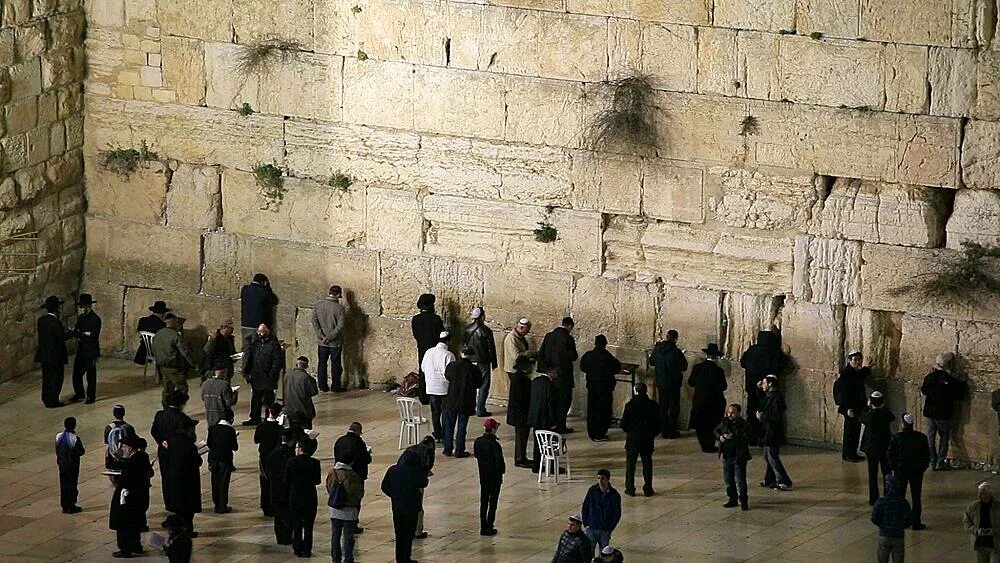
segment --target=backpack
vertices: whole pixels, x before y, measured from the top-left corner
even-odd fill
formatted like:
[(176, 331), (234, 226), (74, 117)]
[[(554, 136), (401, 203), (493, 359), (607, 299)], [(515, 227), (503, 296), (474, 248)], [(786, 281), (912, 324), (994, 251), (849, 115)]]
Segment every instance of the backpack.
[(115, 460), (122, 460), (121, 449), (122, 440), (126, 437), (127, 429), (127, 425), (116, 425), (112, 423), (108, 425), (110, 429), (108, 434), (106, 443), (109, 457)]
[(338, 479), (335, 472), (334, 474), (335, 480), (329, 491), (328, 506), (335, 509), (342, 509), (345, 507), (347, 499), (347, 492), (343, 482)]

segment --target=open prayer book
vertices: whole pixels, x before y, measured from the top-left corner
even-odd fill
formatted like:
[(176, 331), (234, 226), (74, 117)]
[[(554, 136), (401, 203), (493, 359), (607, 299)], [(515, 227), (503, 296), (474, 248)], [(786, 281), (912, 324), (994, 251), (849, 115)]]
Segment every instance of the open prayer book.
[(119, 476), (121, 475), (121, 471), (117, 470), (109, 470), (111, 469), (102, 471), (102, 474), (108, 476)]
[(237, 361), (243, 358), (244, 354), (244, 352), (238, 352), (230, 356), (230, 360)]
[(311, 439), (316, 439), (316, 438), (319, 434), (319, 432), (315, 430), (310, 429), (305, 431), (306, 435)]
[(198, 449), (198, 454), (202, 456), (206, 454), (209, 449), (206, 442), (204, 440), (200, 440), (195, 444)]

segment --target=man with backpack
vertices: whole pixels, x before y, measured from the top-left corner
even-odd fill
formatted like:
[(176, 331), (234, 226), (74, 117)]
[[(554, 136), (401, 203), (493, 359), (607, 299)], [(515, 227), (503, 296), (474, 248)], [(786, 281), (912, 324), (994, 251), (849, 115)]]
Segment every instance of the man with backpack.
[(365, 493), (364, 480), (352, 467), (353, 459), (345, 458), (336, 462), (326, 477), (326, 485), (329, 496), (328, 503), (332, 529), (331, 550), (331, 558), (334, 563), (354, 563), (354, 537), (357, 527), (361, 503)]
[(115, 404), (112, 412), (114, 419), (105, 429), (104, 434), (104, 442), (107, 446), (105, 465), (106, 469), (113, 470), (121, 470), (124, 465), (124, 459), (121, 453), (121, 446), (125, 436), (136, 436), (134, 428), (124, 420), (125, 412), (125, 407), (119, 404)]

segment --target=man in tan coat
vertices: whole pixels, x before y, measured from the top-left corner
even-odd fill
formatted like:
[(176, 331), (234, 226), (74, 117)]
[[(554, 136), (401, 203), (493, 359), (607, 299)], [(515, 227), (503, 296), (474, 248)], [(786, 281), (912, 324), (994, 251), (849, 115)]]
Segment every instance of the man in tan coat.
[(505, 337), (503, 345), (503, 367), (509, 379), (509, 390), (506, 422), (515, 429), (514, 463), (516, 467), (530, 468), (531, 464), (526, 457), (526, 447), (530, 429), (527, 420), (527, 415), (530, 398), (531, 377), (529, 371), (531, 356), (526, 336), (531, 331), (531, 322), (526, 318), (521, 318), (514, 330)]
[(978, 485), (978, 500), (970, 504), (967, 508), (964, 515), (964, 524), (966, 531), (971, 534), (972, 547), (976, 553), (978, 563), (1000, 563), (1000, 505), (993, 496), (991, 483), (984, 481)]

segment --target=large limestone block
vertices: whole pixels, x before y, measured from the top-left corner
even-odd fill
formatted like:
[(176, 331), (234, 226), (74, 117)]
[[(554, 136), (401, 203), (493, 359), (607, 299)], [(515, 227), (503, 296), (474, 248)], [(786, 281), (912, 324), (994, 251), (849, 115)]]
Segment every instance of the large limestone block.
[(682, 160), (701, 160), (713, 162), (736, 163), (742, 161), (745, 151), (744, 138), (739, 135), (740, 124), (747, 112), (746, 102), (730, 98), (714, 97), (680, 93), (657, 92), (654, 103), (662, 109), (654, 115), (660, 137), (660, 156)]
[(959, 342), (958, 321), (915, 315), (906, 312), (902, 318), (899, 351), (899, 366), (896, 378), (904, 380), (920, 383), (925, 376), (934, 369), (934, 363), (937, 355), (944, 352), (956, 353)]
[[(794, 102), (824, 105), (879, 108), (883, 107), (885, 86), (882, 65), (882, 46), (875, 43), (823, 39), (815, 40), (805, 36), (785, 36), (780, 39), (779, 50), (781, 55), (778, 98)], [(831, 88), (832, 83), (838, 86)]]
[(995, 189), (1000, 187), (1000, 123), (972, 120), (966, 124), (962, 152), (962, 179), (966, 187), (980, 189)]
[(775, 99), (779, 90), (779, 54), (780, 36), (775, 34), (752, 31), (739, 31), (737, 35), (736, 58), (736, 69), (738, 85), (737, 90), (739, 95), (759, 99)]
[(314, 30), (313, 22), (314, 0), (285, 0), (277, 3), (266, 0), (232, 0), (233, 9), (232, 23), (235, 36), (241, 42), (259, 41), (277, 37), (297, 41), (307, 50), (314, 50), (313, 34)]
[(795, 0), (715, 0), (713, 23), (717, 26), (722, 27), (771, 31), (790, 30), (795, 29)]
[(205, 99), (206, 89), (204, 45), (201, 41), (181, 37), (169, 36), (163, 36), (160, 42), (162, 70), (162, 78), (164, 87), (174, 90), (180, 103), (191, 105), (202, 105)]
[(416, 69), (412, 64), (400, 62), (361, 61), (347, 57), (344, 61), (343, 78), (343, 116), (345, 121), (350, 123), (407, 129), (414, 128), (414, 113), (415, 103), (414, 80)]
[(856, 307), (848, 307), (845, 316), (845, 325), (844, 346), (845, 350), (860, 350), (865, 358), (865, 364), (872, 368), (875, 380), (869, 387), (879, 387), (874, 383), (883, 384), (888, 380), (895, 377), (898, 369), (899, 349), (902, 332), (903, 313), (872, 310)]
[(205, 67), (207, 87), (206, 100), (208, 106), (226, 109), (237, 109), (247, 102), (256, 112), (329, 120), (338, 120), (340, 116), (340, 75), (343, 60), (339, 57), (295, 51), (282, 53), (281, 58), (260, 74), (241, 74), (238, 68), (238, 59), (247, 47), (225, 43), (205, 43)]
[[(424, 218), (430, 222), (425, 249), (431, 255), (454, 258), (465, 258), (544, 269), (577, 271), (583, 273), (599, 273), (601, 249), (601, 217), (596, 213), (557, 209), (550, 214), (542, 207), (441, 195), (431, 195), (424, 199)], [(550, 243), (536, 242), (534, 232), (542, 221), (547, 221), (557, 229), (557, 240)]]
[(620, 281), (597, 277), (585, 277), (577, 280), (573, 290), (572, 303), (572, 313), (577, 325), (578, 337), (581, 342), (591, 342), (595, 335), (604, 334), (611, 344), (642, 347), (649, 347), (655, 338), (656, 324), (657, 292), (654, 286), (627, 281)]
[(885, 75), (885, 100), (884, 109), (888, 111), (910, 113), (928, 113), (929, 95), (927, 85), (929, 64), (928, 55), (928, 48), (921, 46), (894, 44), (886, 44), (883, 53), (883, 71)]
[(739, 358), (753, 344), (757, 342), (759, 332), (766, 330), (780, 334), (782, 318), (781, 314), (785, 296), (752, 295), (742, 293), (728, 292), (723, 295), (721, 325), (725, 342), (723, 349), (728, 357)]
[(87, 20), (93, 27), (120, 27), (124, 25), (125, 16), (124, 11), (124, 0), (95, 0), (85, 4)]
[[(565, 5), (566, 12), (576, 13), (602, 15), (646, 21), (657, 21), (670, 23), (707, 24), (711, 22), (711, 3), (705, 0), (674, 0), (666, 3), (661, 0), (566, 0)], [(562, 6), (555, 8), (561, 10)]]
[[(535, 332), (541, 334), (560, 324), (562, 318), (569, 313), (572, 288), (572, 277), (567, 274), (552, 272), (544, 272), (519, 268), (486, 268), (483, 273), (483, 305), (493, 322), (505, 327), (513, 327), (521, 317), (529, 317), (533, 323)], [(463, 311), (467, 317), (469, 311)]]
[(202, 229), (213, 229), (221, 226), (221, 215), (222, 207), (220, 174), (218, 168), (211, 166), (197, 166), (180, 163), (172, 173), (166, 201), (166, 225), (176, 227)]
[(953, 210), (947, 222), (947, 248), (961, 249), (961, 242), (968, 240), (986, 245), (1000, 245), (1000, 190), (958, 190), (955, 195)]
[[(416, 314), (416, 302), (421, 294), (430, 292), (431, 284), (431, 259), (426, 257), (402, 255), (383, 253), (379, 259), (379, 286), (381, 301), (381, 309), (384, 316), (399, 318), (406, 318)], [(440, 303), (436, 306), (440, 311)]]
[(737, 46), (737, 34), (736, 30), (717, 28), (698, 28), (698, 47), (697, 92), (704, 94), (711, 94), (727, 96), (736, 96), (742, 81), (737, 66), (738, 51)]
[(975, 31), (971, 0), (960, 0), (952, 2), (926, 2), (922, 0), (902, 0), (890, 3), (877, 0), (860, 0), (860, 36), (869, 40), (909, 44), (967, 47), (974, 47)]
[(698, 70), (698, 38), (697, 27), (650, 23), (642, 26), (640, 44), (642, 55), (641, 69), (651, 77), (654, 87), (674, 91), (692, 92), (697, 90)]
[(151, 161), (143, 164), (135, 171), (127, 176), (123, 176), (100, 165), (96, 159), (89, 159), (86, 169), (88, 212), (99, 215), (145, 223), (158, 224), (163, 223), (170, 171), (161, 161)]
[[(484, 265), (443, 259), (433, 259), (431, 269), (431, 292), (438, 297), (437, 308), (445, 323), (446, 329), (456, 336), (469, 321), (471, 311), (474, 307), (484, 305), (484, 276), (488, 267)], [(489, 311), (490, 324), (496, 324), (501, 321), (494, 312)]]
[(503, 139), (504, 135), (507, 108), (505, 102), (505, 78), (488, 73), (427, 67), (417, 67), (414, 77), (414, 109), (414, 127), (419, 130), (491, 139)]
[[(656, 340), (662, 339), (668, 330), (678, 330), (681, 348), (695, 348), (713, 341), (722, 346), (722, 293), (718, 292), (665, 285), (660, 303), (658, 320), (660, 324), (657, 331)], [(647, 347), (652, 345), (648, 342)]]
[(961, 365), (969, 376), (971, 386), (976, 389), (991, 391), (1000, 386), (1000, 324), (994, 323), (971, 322), (960, 324), (958, 328), (958, 340), (957, 347), (958, 355), (961, 359)]
[(672, 285), (700, 288), (743, 291), (751, 293), (784, 293), (790, 291), (792, 268), (792, 241), (784, 239), (746, 236), (693, 229), (663, 223), (648, 226), (640, 241), (646, 261), (640, 268)]
[(572, 191), (570, 201), (573, 208), (586, 209), (609, 213), (617, 213), (635, 215), (639, 214), (641, 194), (643, 190), (643, 177), (640, 160), (632, 157), (600, 154), (588, 151), (576, 151), (571, 154), (572, 162), (571, 173)]
[(283, 120), (278, 117), (255, 116), (251, 119), (246, 119), (229, 110), (136, 102), (121, 102), (95, 97), (87, 97), (87, 117), (88, 133), (85, 153), (93, 154), (112, 145), (131, 147), (138, 147), (142, 140), (147, 140), (161, 157), (167, 157), (194, 164), (219, 164), (248, 171), (257, 163), (277, 161), (282, 155)]
[(758, 118), (759, 134), (749, 137), (750, 153), (758, 165), (782, 166), (814, 171), (820, 174), (935, 186), (956, 186), (958, 181), (959, 122), (953, 119), (878, 112), (868, 112), (768, 102), (764, 102), (750, 111)]
[(705, 219), (705, 172), (701, 167), (679, 162), (655, 159), (644, 159), (642, 179), (642, 211), (644, 215), (657, 219), (686, 223), (701, 224)]
[(234, 38), (232, 29), (234, 12), (233, 0), (222, 0), (207, 2), (196, 0), (156, 0), (158, 18), (162, 34), (180, 36), (200, 39), (208, 41), (230, 41)]
[[(976, 118), (997, 121), (1000, 117), (1000, 56), (992, 50), (984, 50), (979, 53), (975, 85), (973, 89), (971, 99), (968, 95), (963, 101), (975, 100), (975, 108), (973, 114)], [(961, 70), (970, 73), (972, 51), (959, 51), (964, 61), (969, 62)], [(956, 80), (964, 78), (961, 83), (965, 85), (972, 81), (966, 75), (956, 78)]]
[(708, 170), (707, 190), (713, 203), (717, 221), (730, 226), (775, 231), (789, 230), (804, 231), (811, 217), (811, 208), (822, 198), (820, 180), (814, 174), (791, 170), (714, 167)]
[(832, 385), (836, 378), (836, 372), (809, 369), (800, 369), (780, 379), (787, 407), (785, 414), (787, 436), (790, 440), (822, 443), (827, 437), (828, 416), (831, 416), (827, 403), (832, 402)]
[(813, 231), (826, 237), (855, 239), (868, 242), (921, 247), (938, 247), (944, 239), (944, 225), (947, 215), (947, 198), (944, 190), (921, 186), (875, 182), (846, 178), (836, 178), (828, 196), (819, 202), (813, 212), (815, 219), (812, 226)]
[(861, 281), (861, 242), (824, 238), (807, 235), (800, 235), (795, 238), (793, 285), (794, 298), (817, 303), (856, 305), (860, 299)]
[(795, 366), (800, 369), (838, 372), (844, 361), (843, 339), (845, 308), (837, 305), (810, 303), (798, 300), (786, 301), (781, 313), (782, 317), (781, 322), (783, 341), (790, 351)]
[(420, 202), (414, 192), (369, 187), (366, 194), (364, 227), (365, 247), (375, 250), (389, 250), (412, 254), (420, 254), (423, 243), (423, 218)]
[(172, 229), (166, 227), (88, 216), (86, 227), (87, 237), (86, 272), (96, 281), (151, 288), (159, 288), (196, 293), (200, 290), (201, 262), (200, 258), (201, 244), (199, 233), (195, 231)]
[(859, 30), (859, 3), (855, 0), (796, 0), (796, 27), (797, 31), (806, 35), (815, 32), (820, 32), (827, 36), (849, 38), (857, 37)]
[(406, 373), (416, 370), (416, 352), (410, 331), (409, 322), (405, 321), (359, 315), (348, 318), (347, 331), (349, 342), (345, 343), (344, 354), (346, 385), (350, 387), (370, 386), (393, 376), (398, 383)]
[(223, 175), (222, 185), (223, 225), (226, 231), (238, 234), (311, 242), (334, 246), (351, 246), (364, 236), (364, 191), (356, 188), (344, 191), (316, 182), (289, 177), (284, 179), (284, 198), (279, 204), (268, 206), (253, 174), (228, 169)]
[[(123, 324), (122, 313), (122, 304), (125, 298), (125, 286), (94, 281), (90, 275), (84, 275), (80, 281), (80, 291), (91, 293), (97, 304), (94, 309), (102, 319), (102, 327), (99, 342), (102, 354), (107, 356), (121, 352), (124, 348), (130, 354), (136, 350), (124, 347), (123, 335), (130, 333), (137, 335), (135, 324)], [(32, 327), (26, 327), (29, 334), (35, 330), (32, 323)], [(145, 291), (138, 288), (127, 288), (131, 291)], [(145, 306), (152, 306), (152, 301)]]
[(630, 279), (640, 281), (656, 281), (656, 276), (643, 271), (645, 259), (641, 241), (647, 225), (643, 219), (634, 216), (614, 215), (609, 219), (604, 231), (603, 236), (605, 246), (604, 253), (604, 276), (619, 279)]
[(398, 185), (408, 184), (415, 173), (420, 140), (418, 136), (409, 133), (378, 130), (357, 126), (290, 120), (285, 125), (285, 140), (286, 160), (290, 173), (295, 176), (326, 180), (338, 172), (351, 176), (359, 183)]
[(607, 19), (552, 12), (513, 10), (491, 6), (484, 9), (478, 68), (503, 73), (587, 81), (598, 81), (606, 78), (608, 54)]
[(991, 389), (980, 392), (972, 392), (969, 399), (957, 404), (956, 415), (950, 442), (949, 457), (964, 461), (972, 461), (979, 462), (992, 460), (994, 465), (1000, 454), (998, 450), (997, 429), (997, 420), (996, 412), (992, 410)]
[[(175, 314), (186, 319), (183, 326), (183, 336), (192, 353), (198, 358), (202, 357), (204, 345), (209, 336), (213, 335), (223, 322), (229, 319), (239, 322), (240, 306), (239, 301), (177, 292), (143, 288), (128, 287), (125, 292), (124, 309), (116, 312), (124, 321), (124, 351), (133, 352), (139, 347), (139, 337), (136, 328), (139, 318), (150, 315), (149, 308), (156, 300), (164, 300)], [(237, 349), (241, 348), (238, 341)]]
[[(930, 107), (930, 114), (958, 117), (969, 116), (977, 102), (977, 85), (979, 90), (978, 95), (983, 97), (986, 103), (980, 105), (985, 111), (985, 118), (990, 118), (989, 103), (989, 84), (977, 84), (976, 51), (943, 47), (931, 47), (929, 51), (928, 80), (931, 94)], [(989, 72), (989, 66), (979, 68), (979, 80), (982, 81)], [(984, 55), (982, 60), (988, 60), (988, 55)]]
[(589, 110), (585, 104), (583, 85), (559, 80), (533, 79), (510, 76), (506, 80), (504, 101), (506, 114), (506, 128), (504, 138), (512, 142), (568, 147), (578, 147), (582, 142), (581, 134)]

